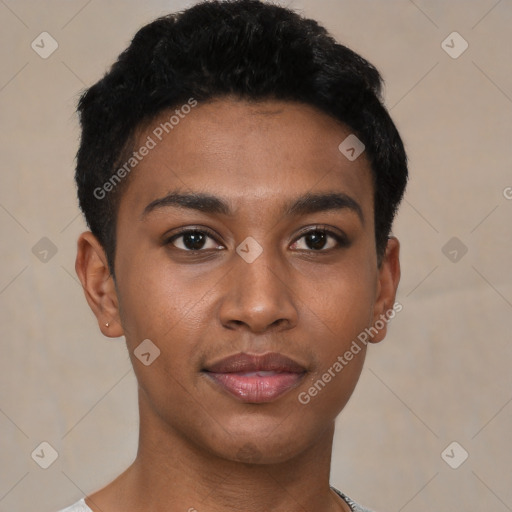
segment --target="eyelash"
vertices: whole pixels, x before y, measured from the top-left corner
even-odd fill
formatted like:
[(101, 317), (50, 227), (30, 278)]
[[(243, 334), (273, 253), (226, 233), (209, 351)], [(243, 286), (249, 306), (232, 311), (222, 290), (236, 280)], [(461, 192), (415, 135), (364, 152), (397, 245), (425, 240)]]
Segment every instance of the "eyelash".
[[(349, 247), (349, 242), (346, 236), (340, 234), (320, 225), (313, 228), (304, 231), (293, 241), (293, 245), (302, 238), (312, 233), (321, 233), (330, 236), (336, 240), (338, 246), (333, 248), (316, 250), (312, 249), (302, 249), (298, 251), (306, 251), (316, 253), (327, 253), (333, 250)], [(196, 233), (205, 234), (210, 238), (217, 242), (216, 237), (217, 235), (207, 228), (200, 227), (202, 228), (185, 228), (174, 234), (165, 240), (165, 245), (172, 244), (175, 240), (188, 234)], [(210, 251), (213, 249), (200, 249), (194, 250), (175, 247), (178, 250), (189, 253), (196, 253)]]

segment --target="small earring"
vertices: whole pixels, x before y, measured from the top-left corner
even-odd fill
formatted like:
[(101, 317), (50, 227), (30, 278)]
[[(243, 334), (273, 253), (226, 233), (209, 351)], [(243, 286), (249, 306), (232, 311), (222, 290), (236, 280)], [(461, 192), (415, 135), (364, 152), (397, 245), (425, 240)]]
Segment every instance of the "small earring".
[(108, 329), (109, 326), (109, 323), (108, 321), (105, 325)]

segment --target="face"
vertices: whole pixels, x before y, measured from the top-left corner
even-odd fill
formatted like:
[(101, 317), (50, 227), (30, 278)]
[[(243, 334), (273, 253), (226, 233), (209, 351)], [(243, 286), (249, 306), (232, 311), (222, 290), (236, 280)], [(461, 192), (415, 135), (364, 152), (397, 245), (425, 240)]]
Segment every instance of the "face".
[[(288, 459), (312, 445), (332, 424), (352, 394), (362, 368), (366, 347), (362, 342), (349, 360), (344, 356), (361, 333), (392, 307), (399, 277), (397, 240), (391, 239), (382, 265), (377, 265), (373, 213), (373, 191), (370, 165), (364, 153), (351, 162), (337, 147), (352, 131), (311, 106), (277, 101), (254, 103), (224, 99), (194, 106), (168, 133), (153, 131), (173, 113), (165, 112), (140, 133), (138, 148), (151, 139), (156, 143), (133, 171), (119, 205), (115, 264), (116, 288), (110, 279), (102, 281), (101, 294), (90, 280), (88, 299), (106, 336), (125, 336), (140, 390), (142, 421), (159, 423), (183, 439), (225, 459), (276, 462)], [(90, 233), (80, 241), (77, 268), (83, 282), (87, 282), (84, 260), (106, 267), (105, 255)], [(374, 343), (384, 337), (385, 327), (373, 339)]]

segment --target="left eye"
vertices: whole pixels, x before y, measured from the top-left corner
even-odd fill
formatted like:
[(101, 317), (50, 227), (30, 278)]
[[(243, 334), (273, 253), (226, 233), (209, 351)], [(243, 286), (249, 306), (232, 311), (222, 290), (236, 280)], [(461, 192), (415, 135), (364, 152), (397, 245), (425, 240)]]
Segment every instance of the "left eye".
[[(311, 250), (315, 251), (332, 249), (338, 246), (342, 247), (347, 245), (347, 242), (345, 238), (338, 234), (324, 229), (317, 229), (311, 230), (301, 235), (292, 246), (292, 248), (303, 250)], [(295, 247), (298, 243), (303, 238), (307, 246), (306, 248)], [(329, 238), (333, 239), (334, 243), (331, 242), (327, 248), (325, 246)]]

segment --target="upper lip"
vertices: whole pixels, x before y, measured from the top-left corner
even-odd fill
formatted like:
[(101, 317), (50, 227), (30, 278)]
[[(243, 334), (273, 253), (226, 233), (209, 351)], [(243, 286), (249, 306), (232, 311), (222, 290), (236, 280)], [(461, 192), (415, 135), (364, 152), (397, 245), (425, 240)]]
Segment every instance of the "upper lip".
[(242, 353), (234, 354), (205, 367), (205, 370), (214, 373), (234, 373), (258, 371), (270, 371), (296, 373), (302, 373), (306, 371), (305, 367), (292, 359), (282, 354), (273, 352), (262, 354), (252, 354)]

